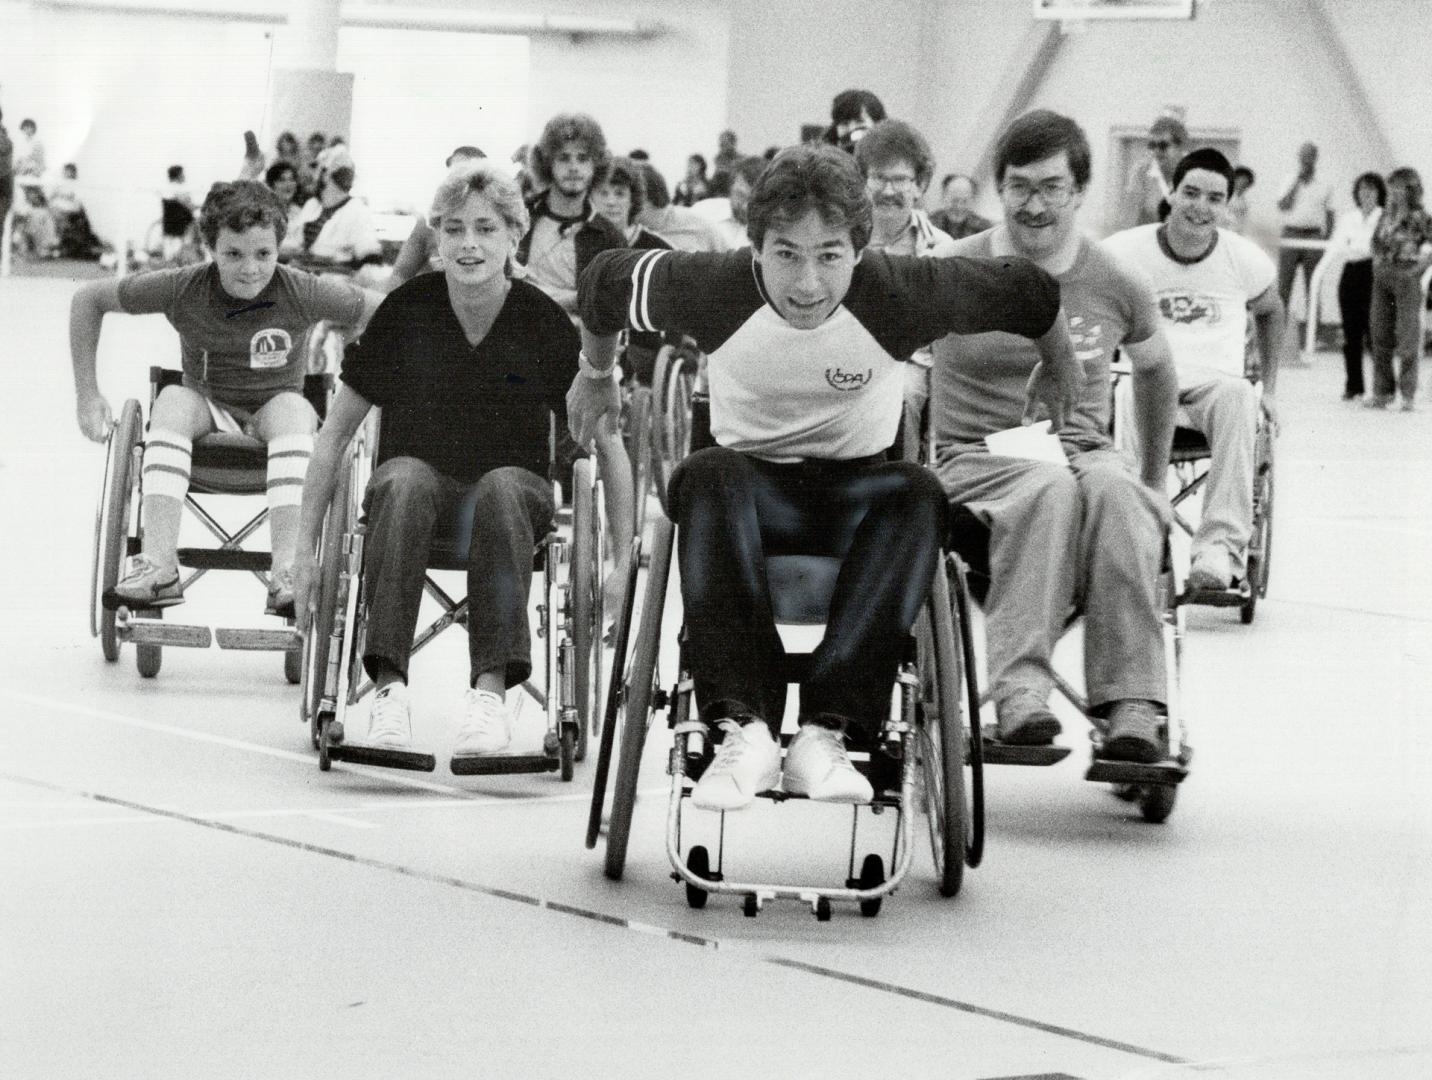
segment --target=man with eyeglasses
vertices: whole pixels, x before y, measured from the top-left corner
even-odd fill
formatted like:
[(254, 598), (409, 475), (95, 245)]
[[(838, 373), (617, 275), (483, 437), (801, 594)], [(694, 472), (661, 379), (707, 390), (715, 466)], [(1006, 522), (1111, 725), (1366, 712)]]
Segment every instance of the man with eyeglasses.
[(1170, 217), (1163, 225), (1138, 227), (1107, 238), (1105, 247), (1136, 269), (1153, 288), (1177, 364), (1180, 422), (1203, 433), (1213, 453), (1199, 528), (1194, 536), (1188, 586), (1192, 591), (1225, 591), (1242, 580), (1253, 519), (1253, 485), (1260, 393), (1245, 376), (1247, 327), (1251, 314), (1259, 348), (1262, 409), (1275, 421), (1275, 386), (1284, 340), (1284, 308), (1277, 291), (1275, 265), (1257, 244), (1219, 226), (1233, 188), (1233, 166), (1219, 151), (1202, 147), (1185, 156), (1175, 169)]
[[(873, 231), (868, 248), (894, 255), (930, 255), (940, 243), (948, 243), (953, 238), (933, 225), (928, 214), (917, 206), (928, 187), (933, 174), (934, 161), (928, 143), (915, 127), (897, 120), (884, 120), (871, 127), (866, 135), (855, 144), (854, 155), (873, 205)], [(929, 390), (930, 352), (927, 347), (913, 354), (905, 370), (903, 430), (907, 456), (914, 458), (923, 435)]]
[[(1166, 755), (1166, 681), (1158, 581), (1169, 509), (1163, 486), (1175, 414), (1176, 377), (1150, 289), (1078, 231), (1076, 218), (1091, 176), (1090, 148), (1084, 130), (1068, 118), (1042, 109), (1018, 118), (998, 141), (994, 165), (1005, 217), (989, 231), (942, 247), (938, 253), (982, 257), (1023, 256), (1058, 280), (1070, 331), (1084, 373), (1077, 404), (1064, 424), (1051, 426), (1059, 442), (1040, 460), (992, 451), (985, 438), (1020, 426), (1025, 409), (1025, 385), (1039, 357), (1024, 341), (1003, 332), (941, 339), (934, 347), (931, 408), (936, 450), (935, 470), (951, 503), (963, 506), (990, 529), (990, 586), (986, 606), (989, 681), (997, 715), (996, 738), (1015, 745), (1049, 745), (1062, 727), (1046, 703), (1054, 680), (1050, 657), (1076, 604), (1083, 610), (1085, 673), (1089, 707), (1110, 721), (1099, 753), (1111, 759), (1153, 763)], [(1140, 415), (1146, 469), (1136, 475), (1131, 459), (1113, 449), (1110, 436), (1111, 360), (1117, 349), (1133, 365), (1133, 406)]]
[(1125, 184), (1123, 202), (1117, 225), (1121, 229), (1160, 222), (1171, 190), (1171, 178), (1175, 166), (1184, 154), (1188, 136), (1184, 123), (1174, 116), (1164, 115), (1157, 118), (1151, 125), (1147, 140), (1148, 157), (1136, 163), (1131, 170)]

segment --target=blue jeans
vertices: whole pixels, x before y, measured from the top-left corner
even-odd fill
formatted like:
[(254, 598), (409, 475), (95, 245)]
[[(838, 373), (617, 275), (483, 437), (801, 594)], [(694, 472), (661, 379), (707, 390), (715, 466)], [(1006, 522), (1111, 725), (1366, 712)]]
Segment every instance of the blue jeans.
[[(1419, 275), (1415, 269), (1375, 263), (1373, 269), (1370, 326), (1374, 395), (1390, 399), (1396, 389), (1400, 389), (1404, 399), (1410, 401), (1415, 398), (1418, 382), (1418, 365), (1422, 342), (1422, 294)], [(1401, 359), (1400, 374), (1394, 375), (1393, 354)]]

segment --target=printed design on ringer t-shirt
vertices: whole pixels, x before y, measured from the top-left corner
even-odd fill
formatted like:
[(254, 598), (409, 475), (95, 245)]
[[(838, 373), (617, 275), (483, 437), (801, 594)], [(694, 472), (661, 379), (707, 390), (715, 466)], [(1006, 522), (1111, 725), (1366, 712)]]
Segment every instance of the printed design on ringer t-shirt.
[(288, 361), (292, 346), (292, 339), (288, 332), (281, 328), (267, 328), (254, 333), (250, 343), (250, 368), (257, 370), (283, 367)]
[(1217, 297), (1178, 290), (1160, 292), (1157, 297), (1161, 315), (1167, 320), (1175, 324), (1186, 325), (1201, 323), (1214, 326), (1222, 321), (1221, 306)]
[(1086, 326), (1084, 316), (1072, 315), (1067, 320), (1075, 357), (1081, 362), (1100, 359), (1103, 355), (1102, 339), (1103, 335), (1103, 326), (1101, 322)]

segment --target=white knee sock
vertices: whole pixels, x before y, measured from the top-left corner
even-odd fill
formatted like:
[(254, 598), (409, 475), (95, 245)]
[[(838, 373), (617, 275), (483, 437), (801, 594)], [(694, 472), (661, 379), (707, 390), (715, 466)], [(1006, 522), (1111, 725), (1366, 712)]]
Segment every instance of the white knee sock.
[(301, 504), (302, 488), (315, 440), (313, 434), (294, 434), (278, 436), (269, 441), (267, 448), (267, 499), (271, 509), (286, 506), (297, 506)]
[(142, 472), (142, 490), (144, 495), (161, 495), (183, 501), (189, 489), (192, 452), (192, 439), (174, 432), (151, 427), (146, 436)]

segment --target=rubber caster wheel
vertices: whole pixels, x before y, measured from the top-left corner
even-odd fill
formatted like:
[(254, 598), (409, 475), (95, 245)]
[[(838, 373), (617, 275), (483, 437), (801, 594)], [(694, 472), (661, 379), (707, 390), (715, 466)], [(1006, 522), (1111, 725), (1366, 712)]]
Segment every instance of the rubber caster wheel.
[(832, 915), (832, 906), (828, 897), (821, 896), (817, 901), (815, 911), (816, 918), (820, 922), (830, 922)]
[(1112, 790), (1114, 795), (1121, 800), (1127, 802), (1134, 802), (1140, 799), (1142, 792), (1141, 786), (1136, 784), (1119, 784), (1113, 786)]
[[(875, 888), (886, 882), (882, 858), (876, 854), (870, 854), (863, 860), (858, 885), (862, 890)], [(883, 896), (871, 899), (860, 901), (859, 908), (863, 917), (876, 917), (881, 909)]]
[(750, 919), (756, 917), (759, 912), (759, 905), (755, 894), (748, 894), (745, 898), (743, 904), (743, 914)]
[(284, 674), (287, 682), (292, 685), (298, 685), (302, 680), (303, 659), (301, 650), (290, 650), (284, 654)]
[[(706, 848), (699, 845), (692, 848), (687, 857), (686, 866), (693, 874), (705, 878), (709, 878), (710, 872), (709, 854)], [(687, 903), (693, 909), (702, 909), (706, 906), (709, 895), (708, 891), (687, 882), (685, 886)]]
[(1176, 801), (1177, 788), (1172, 785), (1158, 784), (1145, 787), (1139, 802), (1140, 810), (1144, 821), (1153, 824), (1160, 824), (1166, 821), (1173, 809)]
[(159, 673), (162, 663), (162, 647), (154, 645), (137, 645), (136, 650), (136, 664), (139, 674), (144, 678), (154, 678)]
[(576, 740), (576, 734), (572, 725), (564, 725), (560, 738), (559, 747), (560, 779), (564, 782), (569, 782), (573, 779), (574, 771)]

